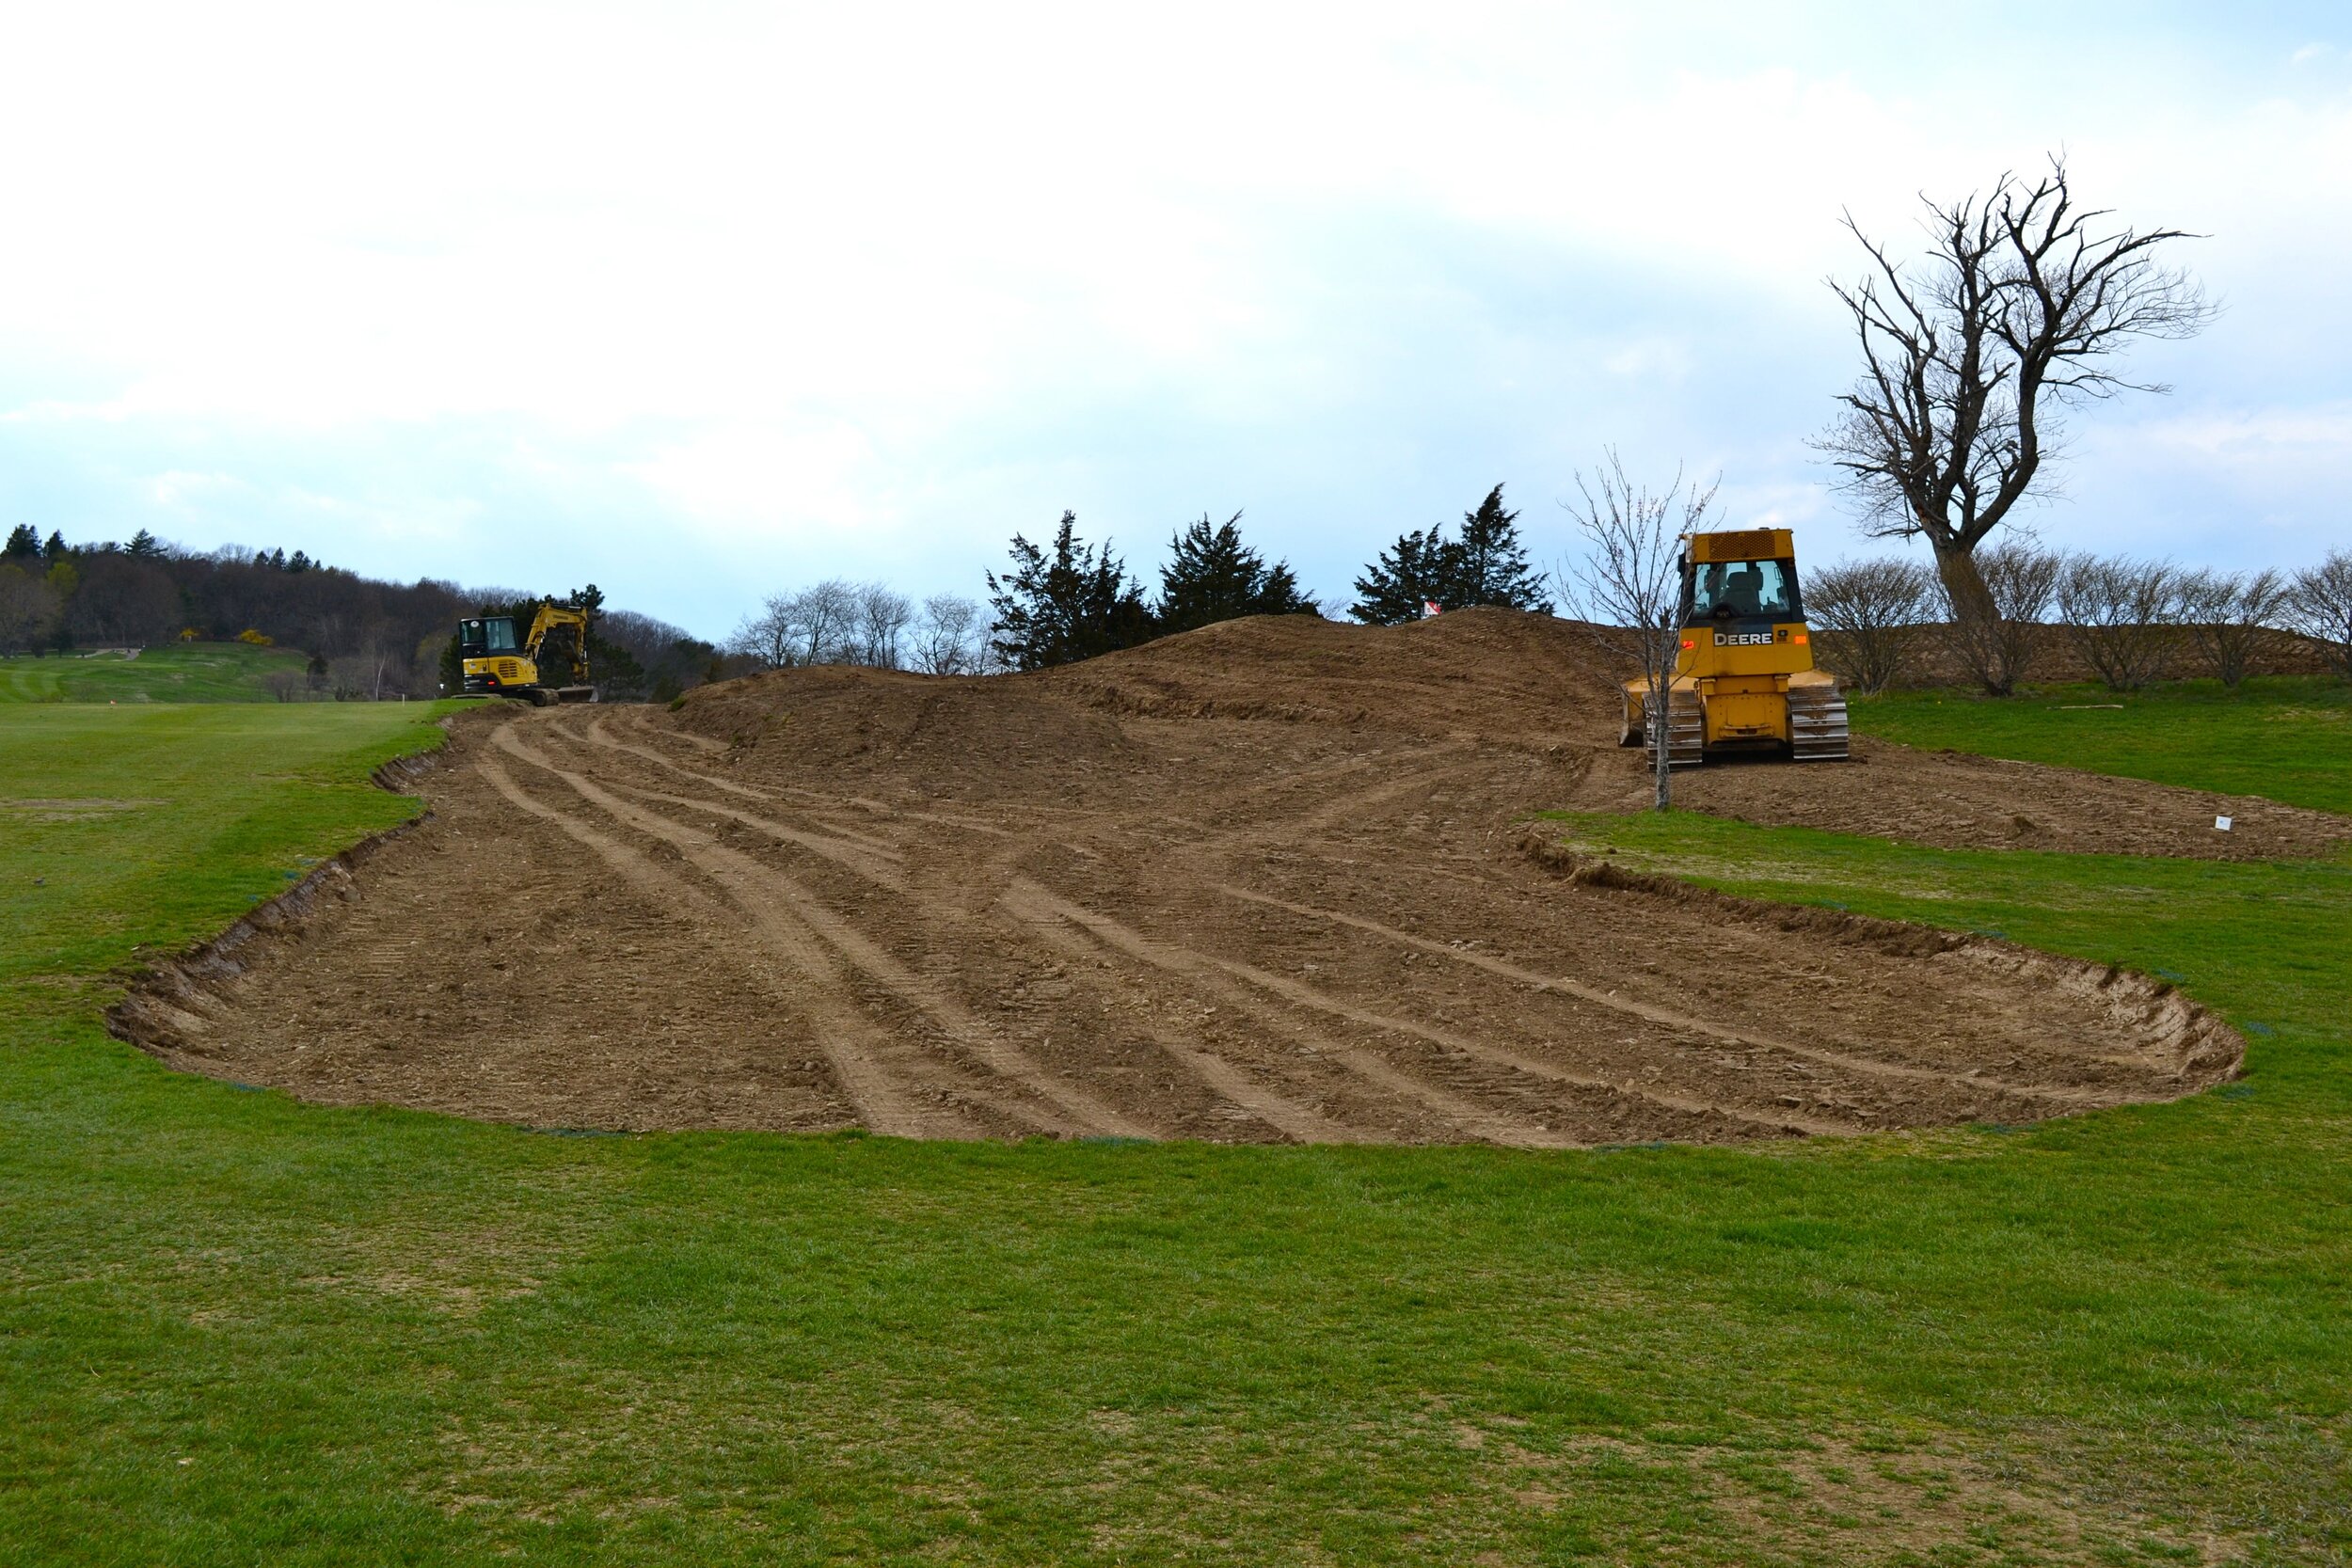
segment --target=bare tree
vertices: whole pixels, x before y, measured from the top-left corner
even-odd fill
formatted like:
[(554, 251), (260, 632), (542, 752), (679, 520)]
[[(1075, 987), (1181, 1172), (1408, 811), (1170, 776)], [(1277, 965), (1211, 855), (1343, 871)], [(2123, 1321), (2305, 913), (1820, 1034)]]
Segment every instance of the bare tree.
[(783, 668), (797, 662), (803, 631), (797, 594), (771, 594), (757, 610), (747, 616), (724, 643), (725, 651), (748, 657), (768, 669)]
[(2227, 688), (2236, 688), (2249, 673), (2256, 653), (2286, 609), (2292, 586), (2280, 573), (2267, 569), (2250, 574), (2197, 570), (2181, 574), (2179, 592), (2180, 619), (2189, 639)]
[(270, 671), (262, 676), (262, 685), (278, 703), (292, 703), (306, 684), (302, 673), (290, 669), (280, 668)]
[(982, 673), (986, 636), (981, 607), (974, 600), (952, 594), (937, 594), (925, 599), (913, 647), (914, 668), (932, 674), (967, 674)]
[(1645, 681), (1644, 733), (1652, 753), (1655, 809), (1664, 811), (1671, 803), (1670, 773), (1676, 709), (1670, 694), (1681, 646), (1680, 610), (1683, 536), (1704, 530), (1717, 487), (1685, 490), (1681, 472), (1662, 494), (1634, 485), (1613, 449), (1590, 483), (1580, 471), (1577, 482), (1582, 504), (1564, 502), (1584, 541), (1582, 560), (1553, 574), (1554, 584), (1567, 614), (1584, 623), (1610, 657)]
[(859, 585), (856, 590), (856, 617), (854, 638), (846, 640), (853, 647), (853, 661), (881, 668), (899, 668), (904, 633), (915, 617), (911, 600), (878, 582)]
[(2319, 565), (2296, 573), (2288, 610), (2294, 628), (2311, 639), (2332, 669), (2343, 678), (2352, 679), (2352, 550), (2335, 549)]
[(2053, 597), (2068, 640), (2111, 690), (2135, 691), (2161, 676), (2178, 641), (2179, 573), (2169, 562), (2078, 555), (2066, 559), (2056, 579)]
[(2112, 370), (2113, 356), (2137, 339), (2183, 339), (2200, 330), (2213, 311), (2190, 276), (2158, 262), (2158, 249), (2186, 232), (2115, 226), (2108, 212), (2075, 207), (2063, 159), (2052, 157), (2048, 173), (2031, 186), (2006, 173), (1987, 195), (1941, 205), (1923, 198), (1931, 252), (1924, 265), (1899, 263), (1846, 217), (1875, 268), (1857, 283), (1831, 282), (1859, 338), (1865, 368), (1820, 442), (1878, 536), (1926, 536), (1955, 620), (1974, 623), (1998, 614), (1975, 551), (2031, 495), (2059, 435), (2058, 415), (2066, 406), (2128, 390), (2165, 391), (2165, 388), (2125, 381)]
[(1804, 604), (1808, 621), (1820, 631), (1835, 633), (1834, 641), (1821, 644), (1825, 658), (1843, 681), (1865, 692), (1882, 692), (1909, 672), (1914, 652), (1929, 616), (1932, 595), (1929, 573), (1915, 562), (1884, 558), (1837, 563), (1810, 575), (1804, 582)]
[(802, 662), (811, 664), (854, 662), (854, 632), (858, 618), (860, 593), (856, 586), (841, 579), (825, 579), (796, 595), (802, 621)]

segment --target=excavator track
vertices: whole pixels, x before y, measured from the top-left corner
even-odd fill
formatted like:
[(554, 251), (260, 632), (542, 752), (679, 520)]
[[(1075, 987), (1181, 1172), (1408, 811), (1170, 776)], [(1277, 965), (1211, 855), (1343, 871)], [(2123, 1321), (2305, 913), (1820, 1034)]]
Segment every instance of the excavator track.
[(1848, 708), (1843, 695), (1832, 688), (1791, 687), (1788, 694), (1789, 725), (1795, 761), (1845, 760), (1851, 755)]
[[(1668, 767), (1674, 768), (1699, 766), (1704, 760), (1704, 710), (1695, 693), (1678, 691), (1673, 692), (1667, 718)], [(1659, 729), (1655, 693), (1645, 694), (1644, 704), (1646, 749), (1653, 757)]]

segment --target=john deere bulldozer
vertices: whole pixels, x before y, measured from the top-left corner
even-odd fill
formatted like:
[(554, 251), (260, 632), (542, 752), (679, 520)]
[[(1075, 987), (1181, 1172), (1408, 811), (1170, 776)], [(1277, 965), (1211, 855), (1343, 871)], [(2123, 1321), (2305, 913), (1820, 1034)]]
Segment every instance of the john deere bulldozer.
[[(458, 627), (464, 694), (500, 696), (527, 700), (535, 705), (595, 701), (586, 651), (588, 612), (541, 602), (527, 634), (518, 640), (514, 618), (505, 616), (462, 619)], [(569, 654), (548, 652), (548, 634), (561, 626), (575, 628)], [(559, 658), (568, 665), (569, 681), (548, 681), (541, 666)]]
[(1834, 676), (1815, 666), (1789, 530), (1756, 530), (1691, 534), (1682, 562), (1679, 649), (1663, 715), (1648, 677), (1627, 682), (1621, 745), (1666, 744), (1669, 767), (1680, 768), (1744, 753), (1807, 761), (1845, 759), (1849, 754), (1848, 711)]

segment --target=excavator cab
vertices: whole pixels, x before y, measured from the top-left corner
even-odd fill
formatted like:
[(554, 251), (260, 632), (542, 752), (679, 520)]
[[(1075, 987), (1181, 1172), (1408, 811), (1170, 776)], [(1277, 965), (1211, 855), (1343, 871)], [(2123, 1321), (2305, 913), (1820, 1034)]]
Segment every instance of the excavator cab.
[(1842, 759), (1849, 754), (1847, 709), (1834, 676), (1815, 666), (1789, 530), (1760, 529), (1690, 535), (1682, 565), (1679, 652), (1666, 704), (1660, 704), (1646, 678), (1627, 682), (1622, 745), (1667, 744), (1669, 766), (1683, 767), (1742, 753), (1806, 761)]

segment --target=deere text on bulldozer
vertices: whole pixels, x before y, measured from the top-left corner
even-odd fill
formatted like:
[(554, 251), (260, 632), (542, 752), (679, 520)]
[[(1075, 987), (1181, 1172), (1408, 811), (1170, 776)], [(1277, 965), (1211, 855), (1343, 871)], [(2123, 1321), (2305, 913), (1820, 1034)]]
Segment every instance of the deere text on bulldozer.
[(1663, 713), (1647, 677), (1627, 682), (1621, 745), (1666, 744), (1669, 766), (1683, 767), (1745, 752), (1804, 761), (1845, 759), (1849, 754), (1848, 709), (1834, 676), (1815, 666), (1789, 530), (1756, 529), (1691, 534), (1681, 568), (1679, 650)]
[[(543, 707), (557, 703), (592, 702), (596, 694), (590, 681), (586, 647), (589, 612), (542, 602), (526, 635), (518, 640), (513, 617), (501, 616), (462, 619), (458, 626), (464, 694), (514, 697)], [(574, 628), (568, 653), (548, 650), (548, 635), (559, 626)], [(542, 666), (559, 657), (568, 664), (571, 679), (559, 683), (546, 679)]]

